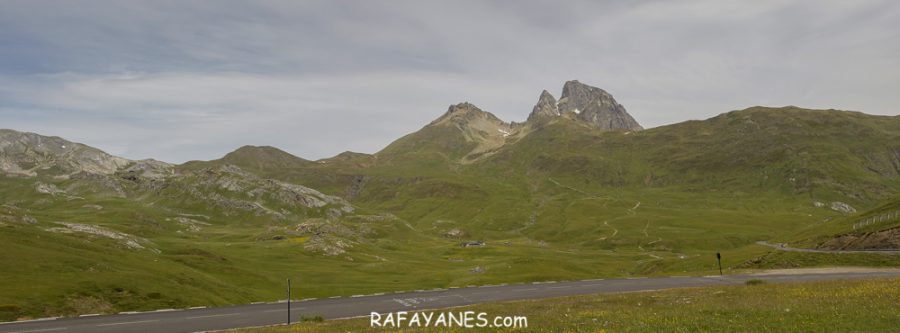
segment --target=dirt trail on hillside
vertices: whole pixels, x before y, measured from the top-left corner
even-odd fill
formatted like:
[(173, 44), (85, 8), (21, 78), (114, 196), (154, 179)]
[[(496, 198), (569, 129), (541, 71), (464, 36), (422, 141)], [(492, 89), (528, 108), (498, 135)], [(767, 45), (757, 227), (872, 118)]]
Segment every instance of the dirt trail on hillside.
[(891, 254), (900, 254), (900, 250), (825, 250), (802, 248), (795, 248), (787, 246), (785, 243), (772, 244), (765, 241), (757, 241), (756, 244), (773, 248), (784, 251), (797, 252), (820, 253), (868, 253)]
[(614, 237), (618, 234), (618, 229), (609, 225), (608, 220), (606, 221), (604, 221), (604, 225), (612, 229), (613, 229), (613, 233), (609, 236), (600, 238), (600, 240), (605, 240), (610, 239)]

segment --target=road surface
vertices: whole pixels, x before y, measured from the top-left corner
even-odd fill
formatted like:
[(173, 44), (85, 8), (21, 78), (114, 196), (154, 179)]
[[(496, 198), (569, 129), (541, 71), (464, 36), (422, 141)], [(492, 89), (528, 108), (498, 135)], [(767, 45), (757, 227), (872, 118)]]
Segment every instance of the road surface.
[[(586, 294), (643, 291), (675, 288), (741, 284), (750, 279), (760, 278), (772, 283), (784, 282), (874, 278), (900, 278), (900, 270), (881, 270), (883, 271), (806, 273), (693, 277), (674, 277), (591, 280), (486, 286), (439, 290), (406, 292), (375, 295), (312, 300), (293, 302), (291, 316), (295, 321), (302, 316), (322, 316), (327, 319), (345, 318), (369, 315), (373, 311), (379, 313), (436, 309), (489, 302), (534, 299)], [(197, 332), (277, 324), (287, 321), (287, 305), (282, 302), (227, 307), (69, 318), (0, 324), (0, 332), (36, 333), (41, 332), (76, 333), (131, 332), (152, 333)]]

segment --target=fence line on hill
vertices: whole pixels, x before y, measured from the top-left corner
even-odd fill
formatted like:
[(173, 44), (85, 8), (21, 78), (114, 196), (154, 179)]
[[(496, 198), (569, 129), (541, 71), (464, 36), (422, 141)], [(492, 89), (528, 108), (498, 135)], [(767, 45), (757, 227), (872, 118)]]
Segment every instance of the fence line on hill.
[(864, 219), (859, 220), (853, 224), (853, 230), (874, 224), (879, 223), (895, 220), (900, 218), (900, 210), (893, 211), (874, 216), (871, 216)]

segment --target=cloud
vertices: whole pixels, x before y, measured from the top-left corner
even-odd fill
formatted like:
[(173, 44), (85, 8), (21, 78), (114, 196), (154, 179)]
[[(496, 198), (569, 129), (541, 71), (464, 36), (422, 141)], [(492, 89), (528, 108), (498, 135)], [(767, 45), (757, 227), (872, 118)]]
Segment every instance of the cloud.
[[(338, 76), (278, 76), (238, 73), (131, 74), (114, 76), (61, 75), (47, 76), (29, 85), (38, 89), (23, 89), (4, 97), (8, 101), (27, 106), (0, 108), (0, 117), (5, 118), (4, 127), (26, 129), (83, 140), (107, 148), (112, 153), (135, 158), (154, 157), (177, 161), (200, 158), (215, 158), (243, 144), (270, 145), (297, 152), (308, 158), (328, 157), (348, 149), (372, 152), (384, 147), (390, 140), (418, 129), (443, 112), (447, 105), (463, 100), (462, 96), (486, 87), (472, 87), (466, 76), (428, 73), (369, 73)], [(491, 104), (503, 104), (504, 97), (489, 97), (482, 101)], [(509, 96), (509, 92), (499, 85), (493, 92), (499, 96)], [(449, 99), (444, 96), (448, 92), (459, 95), (460, 99)], [(24, 84), (1, 83), (20, 87)], [(206, 150), (197, 155), (197, 148)]]
[(274, 145), (306, 158), (322, 158), (347, 150), (373, 152), (441, 115), (449, 104), (468, 100), (506, 120), (523, 121), (543, 88), (558, 94), (563, 81), (577, 79), (609, 90), (645, 128), (705, 117), (753, 105), (796, 105), (819, 108), (837, 108), (892, 115), (898, 114), (900, 79), (900, 6), (892, 1), (691, 1), (622, 2), (488, 1), (423, 2), (419, 1), (277, 1), (255, 2), (221, 1), (88, 1), (82, 2), (0, 1), (0, 89), (0, 126), (66, 137), (131, 158), (153, 157), (175, 162), (215, 158), (243, 144)]

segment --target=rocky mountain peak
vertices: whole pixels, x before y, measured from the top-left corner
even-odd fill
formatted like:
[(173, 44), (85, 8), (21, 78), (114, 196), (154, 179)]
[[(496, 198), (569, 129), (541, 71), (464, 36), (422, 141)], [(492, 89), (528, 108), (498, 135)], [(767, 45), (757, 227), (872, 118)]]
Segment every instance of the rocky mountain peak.
[(32, 133), (5, 130), (0, 130), (0, 172), (24, 176), (35, 176), (40, 172), (50, 172), (60, 175), (72, 174), (82, 172), (94, 174), (111, 174), (132, 163), (130, 160), (110, 155), (98, 149), (56, 137), (44, 136)]
[(482, 124), (488, 123), (496, 126), (509, 127), (509, 125), (491, 113), (484, 111), (473, 104), (468, 102), (464, 102), (450, 106), (445, 114), (440, 117), (429, 124), (429, 126), (442, 125), (449, 125), (454, 126), (462, 130), (465, 128), (473, 126), (478, 127)]
[(604, 130), (615, 130), (619, 129), (636, 131), (643, 129), (627, 112), (623, 106), (615, 101), (611, 94), (599, 88), (584, 84), (576, 80), (565, 82), (561, 97), (558, 103), (558, 109), (561, 114), (574, 113), (576, 118), (584, 121), (594, 127)]
[(486, 119), (491, 121), (502, 122), (501, 120), (494, 115), (479, 108), (473, 104), (468, 102), (463, 102), (457, 104), (451, 105), (448, 110), (444, 115), (432, 122), (432, 124), (441, 123), (448, 121), (456, 123), (464, 123), (478, 119)]
[(543, 119), (552, 118), (560, 115), (559, 109), (557, 105), (557, 100), (547, 90), (543, 90), (536, 105), (534, 107), (528, 118), (529, 123)]

